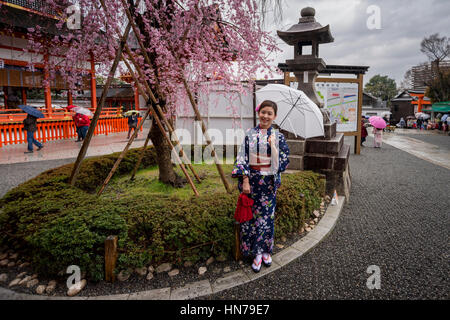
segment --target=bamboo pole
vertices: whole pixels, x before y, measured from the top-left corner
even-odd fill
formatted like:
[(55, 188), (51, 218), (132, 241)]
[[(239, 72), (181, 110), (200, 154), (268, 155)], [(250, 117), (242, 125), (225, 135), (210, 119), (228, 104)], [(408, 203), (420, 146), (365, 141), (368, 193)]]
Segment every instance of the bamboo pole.
[[(139, 31), (133, 19), (131, 13), (128, 8), (125, 4), (125, 0), (121, 0), (123, 5), (125, 9), (126, 14), (131, 24), (140, 48), (143, 53), (144, 58), (147, 64), (151, 66), (152, 64), (142, 41), (138, 35)], [(167, 120), (159, 104), (155, 103), (158, 110), (161, 114), (163, 121), (169, 130), (169, 131), (174, 137), (176, 141), (175, 147), (179, 144), (179, 140), (174, 131), (172, 127)], [(136, 68), (138, 73), (141, 78), (145, 78), (139, 66), (134, 59), (131, 51), (127, 45), (126, 45), (125, 49), (128, 55), (130, 60)], [(183, 158), (188, 164), (188, 166), (198, 182), (201, 183), (201, 180), (195, 171), (189, 159), (185, 155), (184, 151), (181, 147), (181, 153)], [(148, 92), (152, 92), (152, 91), (147, 82), (148, 81), (143, 81), (146, 88)], [(160, 93), (161, 91), (158, 82), (155, 83), (157, 92)], [(150, 96), (154, 95), (152, 93)], [(156, 72), (155, 75), (156, 78)]]
[[(122, 59), (127, 67), (131, 75), (135, 82), (139, 92), (143, 95), (146, 100), (148, 101), (150, 93), (153, 97), (152, 91), (145, 80), (144, 83), (148, 91), (148, 94), (144, 91), (139, 82), (136, 76), (127, 60), (122, 56)], [(151, 106), (154, 116), (159, 128), (162, 132), (167, 141), (171, 147), (171, 150), (175, 149), (176, 150), (162, 125), (158, 124), (159, 120), (159, 117), (154, 108), (153, 109), (153, 103)], [(177, 152), (177, 160), (181, 168), (192, 188), (195, 194), (198, 195), (198, 193), (190, 177), (185, 169), (184, 165), (180, 158)], [(169, 132), (171, 127), (166, 119), (163, 112), (157, 101), (153, 101), (156, 106), (160, 112), (162, 118), (169, 130)], [(185, 159), (189, 162), (188, 164), (193, 172), (198, 181), (200, 179), (196, 174), (189, 160), (184, 156)], [(141, 72), (139, 65), (136, 64), (136, 69)], [(181, 149), (183, 156), (185, 152)], [(178, 144), (179, 143), (178, 139), (175, 134)], [(143, 152), (141, 156), (143, 157)]]
[[(148, 115), (151, 111), (153, 112), (155, 121), (156, 121), (159, 128), (168, 142), (171, 148), (174, 148), (172, 143), (160, 121), (158, 115), (153, 107), (152, 103), (148, 103), (149, 101), (148, 97), (142, 89), (138, 81), (136, 84), (138, 89), (148, 102), (147, 103), (148, 108), (145, 114), (141, 123), (140, 123), (122, 152), (119, 156), (110, 172), (96, 195), (100, 196), (108, 183), (117, 169), (124, 156), (127, 152), (130, 146), (134, 140)], [(200, 196), (196, 188), (188, 174), (182, 162), (177, 153), (175, 153), (178, 163), (179, 161), (180, 166), (196, 196)], [(156, 99), (150, 90), (151, 99), (155, 104)], [(134, 73), (131, 69), (129, 70), (133, 77), (135, 77)], [(130, 67), (128, 63), (126, 67)], [(125, 60), (121, 54), (123, 60)]]
[[(174, 147), (181, 145), (178, 137), (172, 126), (169, 122), (165, 116), (163, 111), (159, 104), (156, 104), (156, 109), (160, 112), (163, 122), (166, 126), (175, 141)], [(201, 183), (201, 179), (197, 174), (192, 165), (190, 160), (187, 157), (181, 146), (180, 148), (180, 152), (183, 159), (195, 177), (197, 182)], [(144, 75), (141, 69), (133, 57), (131, 51), (126, 44), (125, 48), (130, 60), (135, 67), (140, 77), (144, 79)], [(137, 82), (137, 77), (133, 75), (131, 68), (127, 63), (126, 59), (123, 59), (127, 67), (130, 71), (135, 82)], [(147, 82), (148, 81), (143, 81), (145, 87), (147, 92), (151, 91), (151, 89)]]
[[(131, 23), (129, 22), (126, 27), (124, 32), (121, 38), (120, 43), (116, 51), (116, 56), (103, 89), (99, 105), (96, 110), (93, 118), (88, 130), (88, 132), (84, 140), (71, 174), (69, 182), (72, 186), (74, 185), (81, 166), (81, 164), (86, 155), (89, 144), (93, 135), (99, 118), (106, 99), (107, 93), (110, 85), (114, 77), (121, 55), (123, 49), (128, 37), (131, 27)], [(141, 0), (138, 0), (138, 4)]]
[(142, 150), (140, 154), (137, 162), (133, 170), (130, 180), (134, 180), (136, 172), (137, 172), (138, 168), (139, 168), (145, 153), (145, 151), (147, 147), (148, 143), (150, 139), (150, 129), (146, 139)]
[[(184, 85), (187, 92), (193, 108), (196, 114), (197, 121), (201, 121), (202, 125), (202, 131), (207, 141), (207, 145), (210, 146), (210, 144), (212, 149), (211, 154), (213, 155), (215, 163), (220, 175), (222, 181), (224, 185), (227, 192), (230, 193), (232, 192), (231, 188), (228, 183), (226, 179), (221, 165), (220, 164), (208, 134), (207, 135), (206, 127), (202, 119), (198, 110), (197, 105), (194, 100), (193, 97), (183, 73), (181, 72)], [(132, 18), (131, 13), (126, 5), (125, 0), (121, 0), (125, 10), (127, 16), (135, 34), (140, 47), (143, 52), (145, 60), (146, 60), (147, 64), (152, 65), (144, 46), (139, 36), (139, 33), (133, 19)], [(177, 58), (178, 64), (180, 60)], [(152, 92), (149, 92), (152, 94), (149, 96), (153, 96)]]
[(232, 193), (232, 190), (226, 179), (222, 166), (221, 166), (213, 145), (210, 138), (203, 120), (201, 116), (194, 98), (186, 80), (184, 74), (182, 74), (182, 80), (192, 106), (196, 116), (196, 120), (201, 121), (201, 125), (202, 131), (206, 139), (207, 146), (211, 146), (211, 154), (214, 158), (215, 163), (223, 183), (228, 193)]

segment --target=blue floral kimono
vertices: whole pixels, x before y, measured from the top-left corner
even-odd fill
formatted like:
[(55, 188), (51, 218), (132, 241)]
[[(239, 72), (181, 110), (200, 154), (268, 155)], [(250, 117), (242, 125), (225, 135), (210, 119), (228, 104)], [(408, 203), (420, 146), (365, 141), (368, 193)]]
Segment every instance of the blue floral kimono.
[[(274, 239), (274, 226), (276, 202), (276, 192), (281, 184), (281, 174), (286, 168), (289, 163), (289, 149), (283, 134), (271, 127), (267, 130), (261, 129), (259, 125), (257, 127), (249, 129), (241, 146), (231, 176), (239, 178), (238, 189), (242, 192), (243, 175), (248, 176), (251, 192), (249, 196), (255, 201), (252, 207), (253, 219), (247, 222), (241, 223), (240, 237), (241, 241), (241, 251), (244, 256), (255, 255), (265, 253), (272, 254)], [(274, 143), (272, 148), (268, 142), (268, 137), (272, 135)], [(256, 170), (254, 168), (263, 162), (264, 169)]]

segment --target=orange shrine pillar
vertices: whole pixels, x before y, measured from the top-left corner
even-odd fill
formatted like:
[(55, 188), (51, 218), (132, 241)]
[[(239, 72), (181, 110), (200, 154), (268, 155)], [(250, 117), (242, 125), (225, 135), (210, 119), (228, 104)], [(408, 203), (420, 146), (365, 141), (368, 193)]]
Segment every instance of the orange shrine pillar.
[(27, 104), (27, 99), (26, 88), (22, 88), (22, 104), (25, 105)]
[(422, 108), (423, 96), (418, 96), (418, 112), (422, 112)]
[(48, 54), (45, 54), (44, 57), (45, 64), (44, 69), (44, 83), (45, 105), (47, 113), (50, 115), (52, 114), (51, 94), (51, 90), (49, 81), (48, 62)]
[(134, 90), (135, 107), (136, 108), (134, 109), (139, 111), (140, 110), (139, 101), (139, 94), (137, 86)]
[(92, 52), (90, 53), (91, 59), (90, 61), (91, 65), (91, 71), (90, 69), (91, 77), (91, 106), (95, 111), (97, 107), (96, 88), (96, 76), (95, 69), (94, 56)]
[(67, 96), (67, 100), (68, 106), (71, 105), (73, 105), (73, 100), (72, 91), (70, 90), (68, 90)]

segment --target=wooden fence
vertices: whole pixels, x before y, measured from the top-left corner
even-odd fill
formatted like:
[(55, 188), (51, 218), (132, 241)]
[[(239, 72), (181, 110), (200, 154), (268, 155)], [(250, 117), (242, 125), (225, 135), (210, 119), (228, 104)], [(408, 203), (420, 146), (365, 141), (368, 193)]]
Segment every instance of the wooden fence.
[[(43, 119), (38, 119), (37, 126), (37, 130), (35, 134), (36, 139), (42, 142), (73, 138), (77, 136), (76, 129), (73, 121), (69, 116), (69, 119), (51, 119), (47, 118)], [(0, 122), (0, 147), (6, 145), (26, 143), (27, 141), (26, 133), (23, 129), (24, 126), (22, 122), (12, 121)], [(128, 131), (128, 122), (126, 117), (111, 116), (109, 117), (103, 117), (99, 119), (93, 135), (97, 135), (122, 132)], [(138, 121), (142, 121), (141, 117)]]

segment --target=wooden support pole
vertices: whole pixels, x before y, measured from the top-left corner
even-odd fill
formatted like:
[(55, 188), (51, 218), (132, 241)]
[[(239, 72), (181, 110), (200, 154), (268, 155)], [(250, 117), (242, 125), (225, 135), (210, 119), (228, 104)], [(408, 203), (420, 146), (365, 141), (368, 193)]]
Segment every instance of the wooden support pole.
[(150, 108), (148, 108), (142, 120), (134, 131), (132, 135), (124, 149), (121, 153), (118, 158), (114, 164), (107, 177), (104, 181), (100, 189), (96, 195), (100, 196), (114, 174), (121, 162), (137, 135), (142, 126), (150, 111)]
[[(125, 0), (121, 0), (123, 5), (125, 9), (126, 14), (131, 24), (145, 61), (150, 67), (152, 64), (148, 55), (145, 47), (139, 35), (139, 31), (133, 19), (130, 11), (126, 5)], [(147, 82), (148, 81), (143, 80), (144, 84), (150, 97), (160, 113), (164, 123), (167, 127), (174, 138), (176, 142), (175, 146), (179, 145), (179, 140), (174, 131), (172, 127), (168, 122), (161, 108), (157, 102), (152, 91)], [(142, 79), (146, 79), (141, 70), (139, 66), (134, 59), (131, 50), (126, 45), (125, 48), (130, 60), (133, 64)], [(181, 154), (185, 162), (188, 163), (188, 166), (198, 182), (199, 182), (200, 184), (201, 180), (195, 171), (189, 159), (185, 155), (184, 151), (181, 147)], [(160, 93), (159, 86), (156, 82), (156, 87), (157, 93)], [(129, 67), (130, 72), (132, 72), (130, 69)]]
[[(146, 91), (150, 94), (146, 95), (144, 90), (139, 86), (139, 82), (137, 78), (127, 60), (123, 56), (123, 60), (135, 82), (137, 88), (141, 93), (144, 97), (149, 96), (152, 91), (147, 81), (143, 81)], [(160, 103), (155, 103), (157, 109), (160, 113), (163, 121), (175, 141), (174, 147), (180, 145), (179, 139), (176, 134), (172, 126), (169, 122), (165, 116), (163, 111), (159, 104)], [(201, 183), (201, 179), (196, 172), (193, 167), (190, 160), (189, 160), (183, 150), (180, 146), (180, 152), (184, 162), (186, 163), (193, 174), (197, 181), (197, 182)], [(130, 60), (135, 67), (141, 79), (145, 78), (141, 69), (133, 57), (131, 51), (126, 44), (125, 48)]]
[[(159, 106), (159, 104), (153, 94), (150, 88), (149, 89), (150, 100), (148, 96), (143, 90), (139, 83), (140, 82), (136, 82), (137, 88), (146, 99), (148, 102), (147, 104), (148, 108), (144, 118), (142, 122), (134, 132), (129, 142), (117, 161), (104, 183), (102, 187), (98, 193), (100, 195), (114, 173), (124, 154), (127, 150), (132, 141), (137, 134), (145, 119), (151, 111), (158, 126), (164, 137), (173, 151), (174, 147), (162, 124), (156, 111), (153, 106), (153, 103)], [(189, 175), (186, 170), (184, 165), (179, 156), (177, 152), (174, 152), (178, 163), (196, 196), (199, 196), (199, 194)], [(131, 67), (127, 61), (122, 56), (122, 58), (134, 79), (138, 80), (137, 79)], [(161, 115), (164, 117), (164, 114)], [(152, 102), (148, 101), (151, 100)]]
[(210, 138), (203, 120), (201, 116), (194, 98), (186, 80), (184, 74), (182, 74), (182, 78), (184, 86), (196, 116), (196, 120), (201, 122), (201, 127), (207, 143), (207, 147), (211, 147), (211, 154), (214, 158), (215, 163), (223, 183), (227, 192), (231, 194), (232, 190), (226, 179), (222, 166), (220, 164)]
[(118, 255), (117, 253), (118, 241), (118, 237), (116, 236), (108, 236), (105, 241), (105, 280), (108, 282), (114, 282), (115, 280), (115, 276), (114, 272)]
[(151, 129), (150, 129), (146, 139), (142, 150), (140, 154), (137, 162), (133, 170), (130, 180), (134, 180), (136, 172), (137, 172), (138, 168), (139, 168), (146, 151), (148, 143), (150, 139), (150, 135)]
[[(129, 22), (126, 27), (122, 37), (119, 45), (116, 51), (116, 56), (103, 89), (100, 101), (100, 104), (96, 110), (93, 118), (89, 127), (88, 133), (83, 141), (83, 144), (73, 168), (70, 179), (69, 181), (71, 185), (74, 185), (81, 166), (81, 164), (85, 156), (92, 137), (94, 133), (95, 129), (103, 107), (105, 103), (108, 90), (111, 83), (113, 79), (119, 62), (122, 55), (122, 51), (124, 46), (126, 42), (131, 28), (131, 24)], [(140, 1), (138, 0), (138, 4)]]
[(357, 77), (358, 81), (358, 93), (357, 114), (357, 134), (355, 137), (355, 145), (354, 150), (355, 154), (359, 155), (360, 154), (361, 146), (361, 133), (362, 129), (361, 125), (362, 111), (363, 89), (363, 75), (359, 73)]
[(242, 253), (241, 255), (240, 244), (240, 223), (236, 221), (234, 221), (234, 244), (232, 249), (233, 259), (234, 257), (235, 261), (239, 261), (241, 259)]

